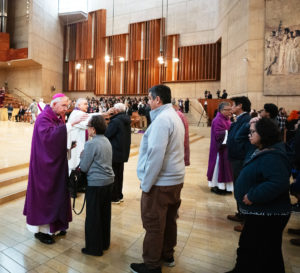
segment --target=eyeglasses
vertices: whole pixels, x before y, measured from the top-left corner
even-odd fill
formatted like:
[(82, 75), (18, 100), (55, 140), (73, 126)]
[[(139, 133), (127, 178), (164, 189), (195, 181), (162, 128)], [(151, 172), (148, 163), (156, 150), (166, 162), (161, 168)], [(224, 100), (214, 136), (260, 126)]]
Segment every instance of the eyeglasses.
[(256, 132), (258, 131), (254, 130), (250, 130), (250, 134), (251, 136)]

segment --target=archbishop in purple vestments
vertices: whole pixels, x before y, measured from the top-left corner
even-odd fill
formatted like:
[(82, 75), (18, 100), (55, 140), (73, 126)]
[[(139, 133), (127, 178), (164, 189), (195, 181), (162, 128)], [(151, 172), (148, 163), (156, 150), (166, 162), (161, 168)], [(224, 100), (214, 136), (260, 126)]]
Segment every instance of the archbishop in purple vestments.
[(211, 129), (211, 138), (209, 158), (207, 176), (209, 184), (209, 187), (218, 189), (231, 192), (233, 191), (233, 180), (231, 167), (228, 158), (228, 153), (226, 143), (228, 132), (230, 128), (231, 123), (229, 119), (231, 112), (231, 108), (229, 103), (221, 103), (219, 106), (219, 111), (214, 119), (213, 118)]
[(32, 141), (31, 153), (29, 171), (29, 177), (26, 197), (24, 210), (24, 214), (27, 218), (27, 224), (33, 226), (39, 226), (50, 225), (50, 234), (60, 230), (66, 230), (72, 218), (70, 199), (69, 193), (67, 187), (68, 172), (67, 149), (67, 129), (64, 122), (52, 109), (48, 104), (37, 119), (35, 124)]

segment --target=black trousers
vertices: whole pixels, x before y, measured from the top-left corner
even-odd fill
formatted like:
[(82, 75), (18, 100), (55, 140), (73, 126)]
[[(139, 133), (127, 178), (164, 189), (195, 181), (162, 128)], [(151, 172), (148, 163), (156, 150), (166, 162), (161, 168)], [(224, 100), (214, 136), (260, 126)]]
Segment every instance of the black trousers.
[[(233, 174), (233, 181), (235, 187), (235, 182), (237, 179), (243, 167), (243, 160), (234, 160), (230, 161), (230, 162)], [(238, 204), (237, 205), (237, 209), (239, 214), (242, 215), (239, 209)]]
[(108, 249), (110, 245), (111, 221), (111, 196), (112, 184), (107, 186), (99, 187), (88, 186), (86, 190), (86, 212), (85, 229), (85, 233), (86, 249), (87, 253), (94, 255), (102, 255), (104, 250)]
[(113, 185), (112, 196), (112, 200), (115, 201), (116, 201), (123, 198), (122, 190), (123, 186), (123, 178), (124, 166), (124, 162), (112, 162), (112, 166), (115, 176)]
[(237, 260), (234, 272), (239, 273), (264, 273), (268, 272), (277, 273), (284, 273), (285, 271), (282, 253), (282, 233), (289, 219), (290, 215), (286, 216), (269, 216), (245, 215), (245, 224), (239, 240), (239, 246), (237, 250)]

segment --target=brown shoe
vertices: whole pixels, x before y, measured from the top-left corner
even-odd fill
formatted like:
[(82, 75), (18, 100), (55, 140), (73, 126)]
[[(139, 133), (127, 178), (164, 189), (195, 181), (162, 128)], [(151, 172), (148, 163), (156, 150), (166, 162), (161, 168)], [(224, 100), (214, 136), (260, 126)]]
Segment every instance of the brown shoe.
[(300, 239), (291, 239), (290, 242), (292, 245), (300, 246)]
[(244, 221), (244, 217), (243, 217), (238, 213), (234, 214), (236, 215), (227, 215), (227, 219), (233, 221), (239, 222), (243, 222)]
[(242, 232), (244, 225), (243, 224), (239, 224), (241, 225), (234, 226), (234, 230), (238, 232)]

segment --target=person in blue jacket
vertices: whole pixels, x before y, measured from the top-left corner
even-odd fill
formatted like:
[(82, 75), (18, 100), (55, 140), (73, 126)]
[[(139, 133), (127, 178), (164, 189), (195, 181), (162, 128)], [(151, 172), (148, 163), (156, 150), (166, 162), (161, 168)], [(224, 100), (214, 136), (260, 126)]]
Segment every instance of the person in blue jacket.
[(285, 272), (282, 254), (282, 233), (290, 217), (291, 209), (289, 191), (289, 180), (291, 172), (291, 165), (285, 149), (285, 144), (280, 141), (280, 132), (277, 125), (271, 119), (263, 118), (255, 122), (251, 123), (249, 137), (251, 144), (255, 145), (257, 148), (244, 165), (235, 184), (235, 196), (240, 210), (245, 217), (244, 227), (240, 236), (235, 269), (226, 273), (257, 273), (270, 272), (283, 273)]

